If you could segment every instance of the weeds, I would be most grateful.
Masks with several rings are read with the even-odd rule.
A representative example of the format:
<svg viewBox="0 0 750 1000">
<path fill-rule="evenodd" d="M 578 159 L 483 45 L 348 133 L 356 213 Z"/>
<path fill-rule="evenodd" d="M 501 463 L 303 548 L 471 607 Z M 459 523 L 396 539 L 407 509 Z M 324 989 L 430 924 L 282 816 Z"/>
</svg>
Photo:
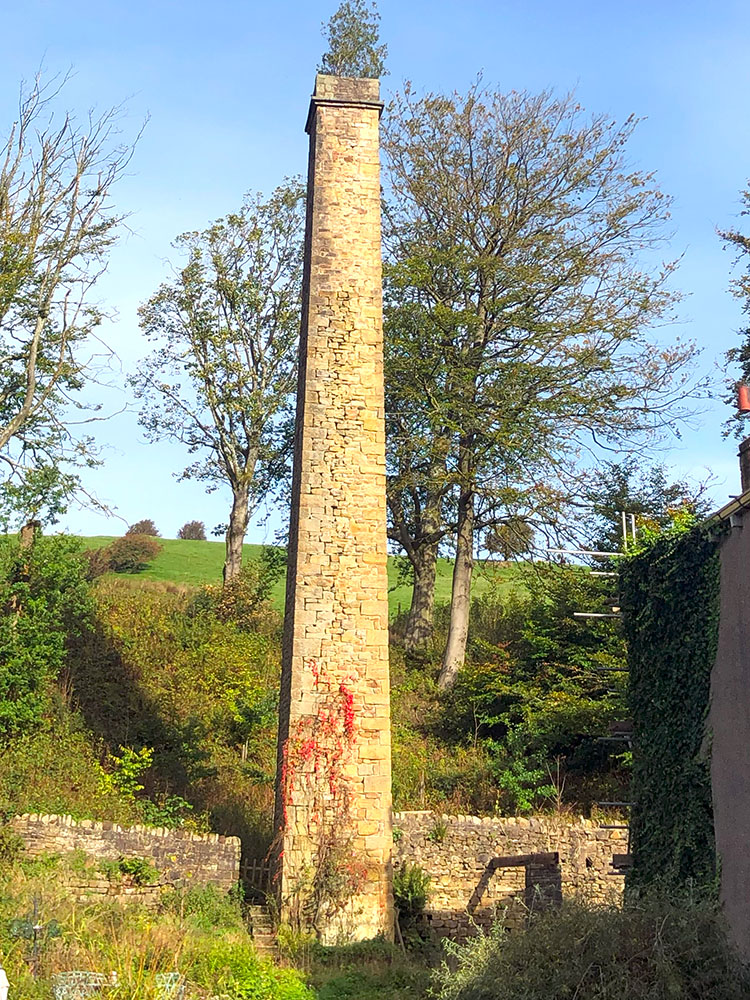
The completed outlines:
<svg viewBox="0 0 750 1000">
<path fill-rule="evenodd" d="M 493 930 L 462 945 L 448 946 L 449 958 L 435 979 L 435 996 L 441 1000 L 557 1000 L 564 997 L 581 1000 L 743 1000 L 750 996 L 750 978 L 729 949 L 721 916 L 713 903 L 688 901 L 678 904 L 662 899 L 645 899 L 622 908 L 567 902 L 562 908 L 534 914 L 526 931 L 507 935 L 499 923 Z"/>
</svg>

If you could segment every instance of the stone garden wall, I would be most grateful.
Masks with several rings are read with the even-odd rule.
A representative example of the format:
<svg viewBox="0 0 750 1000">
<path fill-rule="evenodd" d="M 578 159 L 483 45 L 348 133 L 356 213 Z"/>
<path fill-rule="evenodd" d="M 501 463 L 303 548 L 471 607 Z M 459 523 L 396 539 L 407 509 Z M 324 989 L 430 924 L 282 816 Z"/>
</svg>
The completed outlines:
<svg viewBox="0 0 750 1000">
<path fill-rule="evenodd" d="M 27 854 L 33 857 L 45 853 L 65 856 L 79 850 L 97 861 L 136 857 L 149 861 L 160 873 L 159 885 L 189 886 L 211 884 L 228 891 L 239 880 L 240 838 L 140 826 L 124 827 L 109 821 L 73 820 L 70 816 L 26 814 L 11 819 L 10 826 L 24 842 Z M 133 896 L 146 901 L 158 896 L 159 886 L 130 886 L 126 879 L 119 883 L 89 873 L 70 886 L 78 895 L 93 894 Z"/>
<path fill-rule="evenodd" d="M 492 859 L 548 852 L 559 852 L 559 871 L 553 873 L 563 898 L 579 895 L 601 902 L 618 900 L 623 892 L 624 878 L 612 869 L 612 856 L 626 852 L 627 831 L 601 829 L 597 822 L 582 820 L 572 823 L 556 818 L 491 818 L 439 816 L 429 811 L 400 812 L 394 815 L 394 867 L 406 863 L 418 865 L 431 876 L 431 891 L 426 913 L 426 922 L 438 935 L 460 938 L 472 933 L 475 926 L 488 927 L 499 910 L 504 909 L 507 922 L 511 926 L 524 919 L 529 899 L 529 878 L 535 878 L 523 865 L 494 868 Z"/>
</svg>

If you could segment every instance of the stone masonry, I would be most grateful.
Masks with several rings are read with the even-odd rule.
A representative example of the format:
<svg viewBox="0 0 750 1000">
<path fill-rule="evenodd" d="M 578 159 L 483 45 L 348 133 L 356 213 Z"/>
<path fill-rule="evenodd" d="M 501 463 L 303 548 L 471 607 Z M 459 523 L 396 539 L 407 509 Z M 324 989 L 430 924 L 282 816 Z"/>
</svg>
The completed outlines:
<svg viewBox="0 0 750 1000">
<path fill-rule="evenodd" d="M 283 917 L 314 928 L 324 941 L 392 936 L 390 720 L 388 650 L 379 143 L 379 81 L 318 75 L 306 128 L 310 136 L 304 288 L 281 695 L 276 819 L 281 862 L 278 883 Z"/>
<path fill-rule="evenodd" d="M 122 857 L 135 857 L 148 860 L 160 871 L 160 883 L 185 887 L 209 884 L 228 890 L 235 886 L 240 876 L 240 838 L 136 825 L 125 827 L 109 821 L 75 820 L 65 815 L 25 814 L 12 818 L 9 826 L 24 842 L 26 853 L 32 857 L 44 854 L 66 855 L 78 850 L 97 860 L 116 860 Z"/>
<path fill-rule="evenodd" d="M 622 895 L 625 879 L 612 868 L 612 856 L 626 851 L 627 832 L 614 829 L 603 829 L 595 822 L 582 819 L 574 823 L 554 817 L 534 818 L 506 817 L 440 816 L 428 811 L 412 811 L 394 814 L 394 865 L 415 864 L 427 872 L 431 880 L 430 893 L 424 921 L 437 936 L 462 939 L 472 935 L 478 927 L 488 929 L 498 913 L 511 928 L 523 922 L 528 911 L 528 871 L 522 866 L 510 866 L 494 869 L 493 858 L 549 852 L 559 852 L 559 890 L 563 899 L 578 896 L 601 903 L 618 901 Z"/>
</svg>

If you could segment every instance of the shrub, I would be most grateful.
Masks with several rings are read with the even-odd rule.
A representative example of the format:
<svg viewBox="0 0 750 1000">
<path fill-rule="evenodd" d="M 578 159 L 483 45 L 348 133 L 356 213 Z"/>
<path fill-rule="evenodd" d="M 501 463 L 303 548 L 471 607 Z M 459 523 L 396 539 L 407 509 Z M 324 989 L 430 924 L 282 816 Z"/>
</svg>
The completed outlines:
<svg viewBox="0 0 750 1000">
<path fill-rule="evenodd" d="M 82 554 L 86 561 L 85 566 L 85 572 L 87 580 L 91 581 L 103 575 L 111 570 L 110 557 L 110 548 L 109 546 L 85 550 Z"/>
<path fill-rule="evenodd" d="M 116 573 L 135 573 L 143 571 L 154 558 L 160 553 L 162 546 L 150 535 L 133 533 L 116 540 L 109 547 L 108 551 L 110 568 Z"/>
<path fill-rule="evenodd" d="M 315 994 L 302 980 L 299 974 L 291 969 L 279 969 L 269 963 L 260 961 L 249 938 L 245 935 L 243 940 L 233 940 L 231 934 L 217 940 L 213 940 L 190 954 L 191 966 L 188 977 L 196 984 L 210 988 L 212 994 L 224 994 L 236 1000 L 314 1000 Z"/>
<path fill-rule="evenodd" d="M 159 878 L 159 872 L 148 859 L 136 857 L 122 857 L 118 859 L 105 859 L 99 862 L 98 866 L 99 870 L 111 882 L 118 882 L 126 875 L 134 885 L 145 886 L 157 882 Z"/>
<path fill-rule="evenodd" d="M 240 919 L 231 927 L 225 920 L 222 927 L 198 925 L 191 914 L 183 916 L 179 909 L 156 913 L 134 903 L 122 905 L 115 900 L 85 902 L 71 899 L 66 862 L 60 859 L 40 858 L 11 870 L 0 871 L 0 956 L 13 986 L 13 1000 L 41 1000 L 52 996 L 52 980 L 57 973 L 72 969 L 95 969 L 109 976 L 116 972 L 118 987 L 103 990 L 101 995 L 122 1000 L 156 1000 L 165 996 L 156 977 L 177 970 L 188 984 L 189 997 L 226 997 L 232 1000 L 315 1000 L 315 993 L 305 985 L 299 973 L 261 961 Z M 35 946 L 29 933 L 31 918 L 42 927 Z M 31 910 L 34 898 L 39 902 L 37 911 Z"/>
<path fill-rule="evenodd" d="M 437 978 L 435 996 L 442 1000 L 557 1000 L 564 996 L 580 1000 L 703 1000 L 744 1000 L 748 995 L 750 977 L 730 950 L 719 910 L 709 903 L 685 901 L 682 905 L 662 899 L 647 899 L 623 908 L 568 902 L 561 908 L 535 914 L 525 932 L 507 935 L 499 923 L 489 935 L 480 935 L 464 945 L 450 945 L 451 965 L 444 965 Z"/>
<path fill-rule="evenodd" d="M 230 623 L 243 632 L 274 633 L 279 631 L 281 619 L 269 601 L 270 590 L 283 570 L 279 560 L 265 554 L 273 550 L 265 549 L 260 560 L 248 562 L 243 566 L 238 577 L 226 582 L 223 587 L 206 587 L 195 596 L 188 610 L 189 614 L 199 615 L 208 613 L 222 623 Z"/>
<path fill-rule="evenodd" d="M 160 534 L 152 519 L 141 519 L 127 528 L 126 535 L 136 535 L 159 536 Z"/>
<path fill-rule="evenodd" d="M 54 725 L 44 721 L 39 727 L 0 746 L 0 812 L 6 815 L 28 812 L 47 814 L 69 814 L 76 818 L 110 819 L 123 824 L 141 822 L 139 805 L 132 796 L 124 795 L 106 783 L 106 776 L 100 762 L 97 747 L 89 734 L 75 728 L 81 723 L 74 718 Z"/>
<path fill-rule="evenodd" d="M 187 540 L 206 540 L 205 524 L 202 521 L 194 520 L 185 523 L 179 530 L 177 538 Z"/>
<path fill-rule="evenodd" d="M 24 842 L 12 829 L 9 825 L 0 823 L 0 871 L 4 867 L 12 866 L 22 854 L 24 847 Z"/>
<path fill-rule="evenodd" d="M 393 881 L 394 903 L 399 912 L 400 918 L 406 923 L 412 922 L 422 914 L 429 898 L 430 876 L 417 864 L 410 865 L 405 862 L 400 868 L 395 871 Z"/>
<path fill-rule="evenodd" d="M 176 888 L 167 890 L 162 898 L 162 906 L 165 912 L 171 913 L 188 920 L 195 926 L 206 931 L 233 930 L 242 931 L 245 927 L 240 903 L 235 894 L 225 892 L 211 884 L 203 886 L 194 886 L 186 889 Z"/>
<path fill-rule="evenodd" d="M 49 706 L 51 685 L 68 663 L 68 641 L 88 631 L 92 617 L 92 604 L 79 544 L 74 540 L 61 537 L 37 537 L 30 549 L 21 550 L 17 542 L 7 540 L 0 551 L 0 606 L 4 613 L 0 615 L 0 738 L 17 735 L 39 724 L 44 712 Z"/>
</svg>

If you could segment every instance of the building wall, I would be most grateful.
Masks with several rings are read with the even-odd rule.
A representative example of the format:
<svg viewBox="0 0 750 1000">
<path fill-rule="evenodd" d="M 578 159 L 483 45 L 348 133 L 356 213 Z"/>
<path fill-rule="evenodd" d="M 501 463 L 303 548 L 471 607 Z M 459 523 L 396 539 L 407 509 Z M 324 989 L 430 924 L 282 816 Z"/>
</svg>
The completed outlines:
<svg viewBox="0 0 750 1000">
<path fill-rule="evenodd" d="M 161 872 L 161 882 L 183 886 L 212 884 L 228 891 L 238 882 L 240 871 L 240 838 L 140 826 L 123 827 L 109 821 L 73 820 L 70 816 L 25 814 L 13 818 L 9 825 L 23 840 L 27 854 L 33 857 L 44 853 L 64 855 L 79 850 L 98 860 L 138 857 L 149 861 Z M 91 884 L 92 891 L 110 892 L 106 878 Z M 154 892 L 145 887 L 141 895 Z"/>
<path fill-rule="evenodd" d="M 721 549 L 721 611 L 717 657 L 711 676 L 711 701 L 709 719 L 711 739 L 711 772 L 716 844 L 721 874 L 721 897 L 733 939 L 746 960 L 750 960 L 750 852 L 747 841 L 747 831 L 750 824 L 750 516 L 737 519 Z"/>
<path fill-rule="evenodd" d="M 511 866 L 491 872 L 493 858 L 558 851 L 560 861 L 559 880 L 563 899 L 578 895 L 599 902 L 616 901 L 622 896 L 624 877 L 614 873 L 611 863 L 613 854 L 626 852 L 627 831 L 602 830 L 596 822 L 583 820 L 573 823 L 555 818 L 489 818 L 440 816 L 428 811 L 395 813 L 394 818 L 394 865 L 417 864 L 431 876 L 431 891 L 426 913 L 427 924 L 438 934 L 459 939 L 473 933 L 475 926 L 488 927 L 499 908 L 507 908 L 506 919 L 511 926 L 522 920 L 527 912 L 527 878 L 524 866 Z"/>
<path fill-rule="evenodd" d="M 392 935 L 390 719 L 388 656 L 381 242 L 380 238 L 379 81 L 318 75 L 307 124 L 310 140 L 304 286 L 280 712 L 276 823 L 279 834 L 281 911 L 291 922 L 310 923 L 313 905 L 315 929 L 326 941 Z M 352 876 L 337 900 L 330 898 L 321 857 L 345 864 Z"/>
</svg>

